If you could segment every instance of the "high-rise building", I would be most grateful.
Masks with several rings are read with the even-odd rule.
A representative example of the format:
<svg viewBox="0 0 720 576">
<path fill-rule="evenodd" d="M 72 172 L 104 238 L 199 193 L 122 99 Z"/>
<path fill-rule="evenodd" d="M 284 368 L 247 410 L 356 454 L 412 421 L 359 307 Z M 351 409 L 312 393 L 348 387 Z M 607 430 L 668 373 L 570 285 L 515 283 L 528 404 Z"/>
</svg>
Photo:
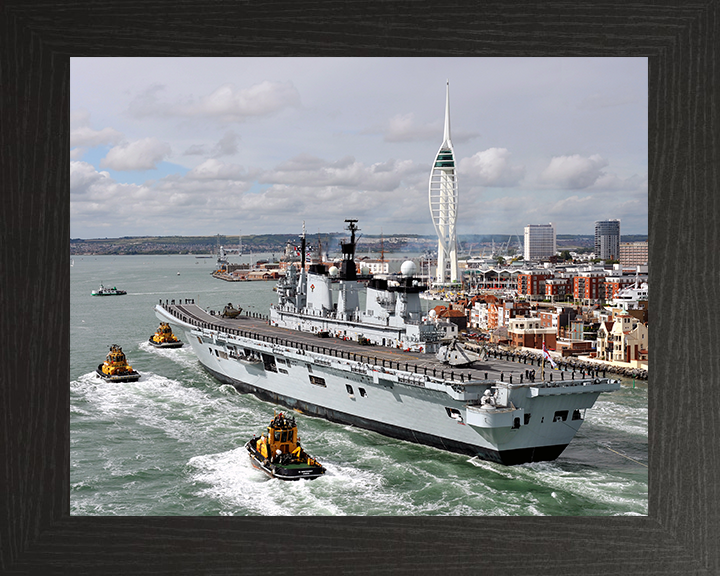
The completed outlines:
<svg viewBox="0 0 720 576">
<path fill-rule="evenodd" d="M 456 226 L 458 203 L 458 186 L 455 168 L 454 152 L 450 135 L 449 96 L 449 80 L 446 87 L 446 100 L 445 121 L 443 142 L 437 154 L 431 170 L 429 182 L 429 202 L 431 215 L 438 238 L 438 260 L 436 278 L 438 283 L 446 283 L 447 281 L 454 282 L 458 280 L 458 267 Z"/>
<path fill-rule="evenodd" d="M 620 242 L 620 219 L 612 219 L 614 220 L 598 221 L 595 222 L 595 246 L 594 248 L 595 256 L 603 260 L 615 259 L 619 259 L 620 250 L 619 246 Z"/>
<path fill-rule="evenodd" d="M 524 252 L 523 256 L 525 261 L 538 261 L 548 259 L 556 254 L 556 234 L 554 224 L 550 223 L 541 225 L 529 225 L 524 228 Z"/>
</svg>

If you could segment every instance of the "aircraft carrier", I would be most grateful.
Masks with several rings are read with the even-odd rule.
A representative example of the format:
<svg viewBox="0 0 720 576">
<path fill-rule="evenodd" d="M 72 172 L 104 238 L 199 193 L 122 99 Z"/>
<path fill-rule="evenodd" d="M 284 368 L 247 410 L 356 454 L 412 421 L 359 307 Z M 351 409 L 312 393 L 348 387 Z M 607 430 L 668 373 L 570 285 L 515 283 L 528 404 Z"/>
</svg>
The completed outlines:
<svg viewBox="0 0 720 576">
<path fill-rule="evenodd" d="M 422 289 L 412 278 L 410 267 L 398 282 L 380 282 L 368 287 L 365 312 L 358 310 L 356 291 L 362 289 L 354 274 L 354 233 L 344 247 L 342 269 L 335 273 L 317 266 L 306 272 L 304 260 L 299 273 L 291 274 L 278 285 L 278 302 L 267 317 L 245 313 L 229 318 L 216 311 L 204 309 L 190 300 L 161 302 L 154 308 L 158 318 L 182 331 L 202 366 L 215 378 L 266 401 L 340 423 L 353 425 L 394 437 L 509 465 L 556 459 L 572 440 L 599 394 L 619 389 L 620 381 L 606 378 L 565 378 L 566 373 L 555 372 L 545 381 L 528 380 L 519 365 L 513 374 L 513 364 L 485 360 L 458 367 L 438 360 L 439 334 L 430 328 L 431 319 L 418 317 L 415 300 Z M 338 284 L 339 303 L 333 302 L 332 292 L 311 296 L 321 285 L 330 287 L 330 278 Z M 390 337 L 385 329 L 392 328 L 394 336 Z"/>
</svg>

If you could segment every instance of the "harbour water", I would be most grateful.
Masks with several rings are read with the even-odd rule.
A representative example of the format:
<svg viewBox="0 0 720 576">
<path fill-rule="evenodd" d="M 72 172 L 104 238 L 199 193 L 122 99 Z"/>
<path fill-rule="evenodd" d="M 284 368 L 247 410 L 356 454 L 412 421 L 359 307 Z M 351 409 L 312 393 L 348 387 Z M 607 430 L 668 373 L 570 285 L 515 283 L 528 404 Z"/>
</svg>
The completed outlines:
<svg viewBox="0 0 720 576">
<path fill-rule="evenodd" d="M 329 472 L 318 480 L 302 482 L 273 481 L 252 467 L 243 446 L 249 437 L 261 431 L 276 411 L 285 410 L 217 382 L 201 368 L 188 344 L 180 349 L 157 350 L 147 343 L 159 323 L 152 310 L 159 300 L 192 298 L 201 306 L 221 310 L 227 302 L 262 315 L 276 299 L 273 282 L 224 282 L 210 277 L 215 259 L 199 259 L 192 255 L 74 256 L 71 271 L 71 403 L 71 515 L 567 515 L 648 515 L 648 381 L 624 380 L 620 391 L 601 395 L 572 443 L 556 461 L 508 467 L 397 440 L 368 431 L 295 413 L 304 448 L 324 464 Z M 111 344 L 119 344 L 142 378 L 135 383 L 109 384 L 95 377 L 95 368 L 103 361 Z M 102 284 L 128 291 L 125 296 L 93 297 L 91 292 Z"/>
</svg>

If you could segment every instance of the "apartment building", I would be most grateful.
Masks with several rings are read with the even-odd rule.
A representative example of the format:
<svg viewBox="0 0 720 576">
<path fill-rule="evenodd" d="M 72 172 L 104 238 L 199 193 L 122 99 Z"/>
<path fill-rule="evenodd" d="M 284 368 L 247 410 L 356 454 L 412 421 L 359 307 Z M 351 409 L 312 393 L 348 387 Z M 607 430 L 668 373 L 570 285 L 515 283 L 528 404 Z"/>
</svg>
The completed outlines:
<svg viewBox="0 0 720 576">
<path fill-rule="evenodd" d="M 583 271 L 573 278 L 573 295 L 576 300 L 594 300 L 604 298 L 604 287 L 605 271 Z"/>
<path fill-rule="evenodd" d="M 571 276 L 559 277 L 549 278 L 544 281 L 545 291 L 545 296 L 551 298 L 551 300 L 564 300 L 568 296 L 573 295 L 573 284 Z"/>
<path fill-rule="evenodd" d="M 620 219 L 612 219 L 614 220 L 595 221 L 595 247 L 594 249 L 596 257 L 606 260 L 619 258 L 620 230 Z"/>
<path fill-rule="evenodd" d="M 547 269 L 542 269 L 538 270 L 524 270 L 519 273 L 517 277 L 517 292 L 519 295 L 538 296 L 546 294 L 545 282 L 553 277 L 554 271 Z"/>
</svg>

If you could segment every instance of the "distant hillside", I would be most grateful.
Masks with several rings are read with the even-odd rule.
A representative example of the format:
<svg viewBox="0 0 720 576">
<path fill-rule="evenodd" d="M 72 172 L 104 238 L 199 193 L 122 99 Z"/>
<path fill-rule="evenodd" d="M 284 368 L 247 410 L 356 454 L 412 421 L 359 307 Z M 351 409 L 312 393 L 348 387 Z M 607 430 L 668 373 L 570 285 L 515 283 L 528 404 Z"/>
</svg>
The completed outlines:
<svg viewBox="0 0 720 576">
<path fill-rule="evenodd" d="M 220 245 L 226 248 L 237 247 L 241 238 L 237 236 L 216 235 L 212 236 L 181 236 L 135 237 L 81 239 L 70 239 L 70 255 L 175 254 L 216 254 Z M 381 247 L 386 252 L 435 250 L 437 246 L 437 237 L 409 234 L 390 235 L 360 235 L 358 245 L 358 251 L 380 251 Z M 493 246 L 499 249 L 505 245 L 517 249 L 523 240 L 521 235 L 493 234 L 489 235 L 460 235 L 458 239 L 460 252 L 475 254 Z M 288 242 L 299 244 L 299 236 L 295 234 L 263 234 L 241 236 L 243 252 L 270 252 L 281 253 Z M 339 251 L 339 240 L 347 236 L 343 231 L 317 234 L 308 234 L 307 239 L 308 245 L 316 246 L 319 240 L 323 247 L 323 252 L 335 253 Z M 592 249 L 594 245 L 594 235 L 557 235 L 558 249 Z M 622 235 L 621 242 L 647 241 L 647 235 Z"/>
</svg>

